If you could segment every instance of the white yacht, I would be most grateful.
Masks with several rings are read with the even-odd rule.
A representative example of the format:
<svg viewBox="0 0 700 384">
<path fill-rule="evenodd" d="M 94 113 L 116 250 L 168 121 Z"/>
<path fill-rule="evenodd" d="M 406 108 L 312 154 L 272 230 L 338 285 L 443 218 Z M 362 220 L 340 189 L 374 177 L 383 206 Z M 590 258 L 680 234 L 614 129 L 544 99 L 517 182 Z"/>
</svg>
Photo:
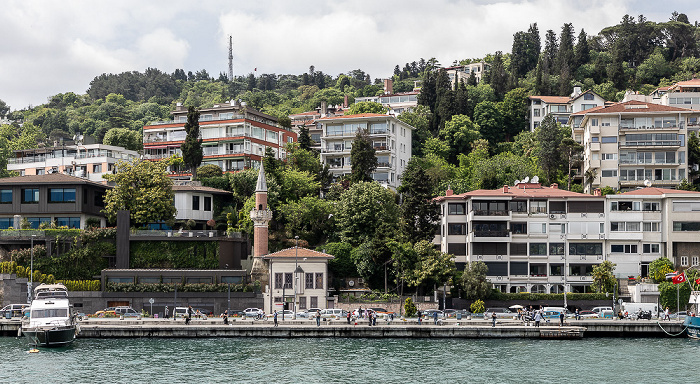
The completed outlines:
<svg viewBox="0 0 700 384">
<path fill-rule="evenodd" d="M 30 340 L 33 345 L 45 347 L 56 347 L 65 346 L 72 343 L 79 331 L 73 311 L 68 299 L 67 288 L 62 284 L 41 284 L 34 289 L 35 296 L 31 305 L 29 318 L 23 321 L 21 331 Z"/>
</svg>

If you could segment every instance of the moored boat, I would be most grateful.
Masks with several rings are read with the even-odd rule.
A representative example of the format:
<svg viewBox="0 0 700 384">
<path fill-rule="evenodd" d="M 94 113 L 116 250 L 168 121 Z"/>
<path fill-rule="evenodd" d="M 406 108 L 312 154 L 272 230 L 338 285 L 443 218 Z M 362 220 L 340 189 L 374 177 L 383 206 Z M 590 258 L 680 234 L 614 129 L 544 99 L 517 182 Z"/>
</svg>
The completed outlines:
<svg viewBox="0 0 700 384">
<path fill-rule="evenodd" d="M 21 331 L 30 341 L 33 345 L 45 347 L 56 347 L 65 346 L 73 342 L 79 330 L 78 326 L 69 301 L 66 287 L 62 284 L 42 284 L 35 288 L 35 296 L 30 309 L 30 315 L 28 319 L 23 320 Z"/>
<path fill-rule="evenodd" d="M 685 320 L 684 325 L 686 328 L 686 332 L 689 338 L 700 339 L 700 316 L 698 316 L 698 309 L 700 309 L 700 291 L 692 291 L 689 300 L 689 304 L 691 304 L 693 311 L 692 316 L 687 316 Z"/>
</svg>

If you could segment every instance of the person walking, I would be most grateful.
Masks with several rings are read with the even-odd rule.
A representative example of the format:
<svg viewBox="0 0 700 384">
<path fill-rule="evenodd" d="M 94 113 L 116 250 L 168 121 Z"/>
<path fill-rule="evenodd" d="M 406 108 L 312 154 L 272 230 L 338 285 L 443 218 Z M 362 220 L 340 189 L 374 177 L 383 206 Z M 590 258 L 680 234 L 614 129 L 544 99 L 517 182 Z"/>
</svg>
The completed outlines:
<svg viewBox="0 0 700 384">
<path fill-rule="evenodd" d="M 575 316 L 576 320 L 580 320 L 580 315 L 578 307 L 575 311 Z"/>
<path fill-rule="evenodd" d="M 535 314 L 534 319 L 535 323 L 535 327 L 539 327 L 540 323 L 541 319 L 542 321 L 542 316 L 539 310 Z"/>
<path fill-rule="evenodd" d="M 189 325 L 192 316 L 193 310 L 191 306 L 188 306 L 187 310 L 186 311 L 186 319 L 185 321 L 186 325 Z"/>
<path fill-rule="evenodd" d="M 371 326 L 373 325 L 372 317 L 372 313 L 368 311 L 367 312 L 368 325 Z"/>
<path fill-rule="evenodd" d="M 347 324 L 350 325 L 351 321 L 351 314 L 352 313 L 348 312 L 346 318 L 347 316 Z"/>
<path fill-rule="evenodd" d="M 563 326 L 564 324 L 564 319 L 565 317 L 564 312 L 560 312 L 559 315 L 560 322 L 560 326 Z"/>
<path fill-rule="evenodd" d="M 320 322 L 321 318 L 320 313 L 317 313 L 316 318 L 316 322 L 318 327 L 320 327 Z"/>
<path fill-rule="evenodd" d="M 433 312 L 434 325 L 437 325 L 438 319 L 438 314 L 436 310 L 435 312 Z"/>
<path fill-rule="evenodd" d="M 274 326 L 277 327 L 278 325 L 278 313 L 275 309 L 273 317 L 274 322 Z"/>
<path fill-rule="evenodd" d="M 669 307 L 666 307 L 664 312 L 664 316 L 663 320 L 668 320 L 670 321 Z"/>
<path fill-rule="evenodd" d="M 166 304 L 164 311 L 164 316 L 166 319 L 169 318 L 169 309 L 167 305 Z"/>
<path fill-rule="evenodd" d="M 422 315 L 420 310 L 418 310 L 417 313 L 418 320 L 418 324 L 421 325 L 422 323 Z"/>
<path fill-rule="evenodd" d="M 495 327 L 497 318 L 497 315 L 495 311 L 493 311 L 491 316 L 492 320 L 492 327 Z"/>
<path fill-rule="evenodd" d="M 223 321 L 224 325 L 228 325 L 229 324 L 228 317 L 228 309 L 224 311 L 223 316 Z"/>
</svg>

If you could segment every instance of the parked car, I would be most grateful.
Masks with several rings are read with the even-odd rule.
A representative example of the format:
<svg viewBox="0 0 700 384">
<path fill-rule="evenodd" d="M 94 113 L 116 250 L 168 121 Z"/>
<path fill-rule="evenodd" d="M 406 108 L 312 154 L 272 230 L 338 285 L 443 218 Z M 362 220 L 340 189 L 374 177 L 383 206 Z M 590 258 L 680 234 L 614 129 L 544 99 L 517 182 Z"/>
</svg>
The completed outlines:
<svg viewBox="0 0 700 384">
<path fill-rule="evenodd" d="M 335 319 L 339 319 L 344 318 L 347 316 L 347 311 L 337 308 L 333 308 L 335 309 L 327 309 L 321 310 L 320 314 L 321 318 Z"/>
<path fill-rule="evenodd" d="M 606 310 L 612 311 L 612 307 L 607 306 L 603 306 L 601 307 L 595 307 L 591 309 L 591 311 L 597 313 L 600 317 L 604 317 L 601 315 L 602 311 L 608 311 Z"/>
<path fill-rule="evenodd" d="M 265 312 L 261 309 L 257 308 L 246 308 L 244 311 L 246 317 L 256 317 L 261 315 Z"/>
<path fill-rule="evenodd" d="M 685 311 L 678 311 L 680 312 L 673 313 L 668 316 L 672 319 L 681 320 L 685 320 L 687 316 L 687 312 Z"/>
<path fill-rule="evenodd" d="M 579 317 L 583 319 L 598 318 L 600 317 L 599 314 L 590 310 L 586 310 L 582 311 L 579 311 Z"/>
<path fill-rule="evenodd" d="M 488 319 L 487 320 L 491 319 L 493 313 L 495 312 L 498 319 L 511 319 L 515 316 L 517 316 L 517 314 L 511 311 L 507 308 L 488 308 L 484 313 L 484 319 Z"/>
<path fill-rule="evenodd" d="M 107 308 L 95 312 L 94 316 L 99 317 L 103 317 L 116 316 L 115 307 L 107 307 Z"/>
<path fill-rule="evenodd" d="M 18 318 L 23 316 L 25 309 L 29 308 L 29 304 L 10 304 L 3 307 L 0 311 L 0 316 L 3 318 Z"/>
<path fill-rule="evenodd" d="M 308 311 L 304 310 L 305 311 L 300 311 L 296 313 L 296 317 L 299 318 L 309 318 L 310 313 Z"/>
<path fill-rule="evenodd" d="M 294 312 L 291 310 L 278 310 L 277 312 L 278 320 L 287 319 L 294 319 Z M 268 315 L 267 314 L 268 318 L 273 319 L 274 317 L 274 311 L 273 313 Z M 298 313 L 296 317 L 299 317 Z"/>
<path fill-rule="evenodd" d="M 434 318 L 434 313 L 437 313 L 439 319 L 445 318 L 444 317 L 444 312 L 440 310 L 434 309 L 429 309 L 422 312 L 422 314 L 423 318 L 432 319 Z"/>
<path fill-rule="evenodd" d="M 115 307 L 114 311 L 117 316 L 132 317 L 139 317 L 141 313 L 136 311 L 136 310 L 129 306 L 117 306 L 119 307 Z"/>
</svg>

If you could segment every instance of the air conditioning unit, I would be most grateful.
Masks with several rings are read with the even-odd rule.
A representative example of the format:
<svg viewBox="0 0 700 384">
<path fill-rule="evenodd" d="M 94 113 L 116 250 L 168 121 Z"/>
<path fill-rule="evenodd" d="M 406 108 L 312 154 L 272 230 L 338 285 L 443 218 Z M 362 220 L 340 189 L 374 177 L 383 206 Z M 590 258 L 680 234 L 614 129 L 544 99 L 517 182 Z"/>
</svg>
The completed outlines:
<svg viewBox="0 0 700 384">
<path fill-rule="evenodd" d="M 430 302 L 431 300 L 431 296 L 424 296 L 424 302 Z"/>
<path fill-rule="evenodd" d="M 549 215 L 550 219 L 555 219 L 556 217 L 556 215 L 552 214 Z"/>
<path fill-rule="evenodd" d="M 561 213 L 560 218 L 565 219 L 566 218 L 566 214 L 562 214 Z"/>
<path fill-rule="evenodd" d="M 364 279 L 362 278 L 358 278 L 357 281 L 359 284 L 364 284 Z"/>
</svg>

